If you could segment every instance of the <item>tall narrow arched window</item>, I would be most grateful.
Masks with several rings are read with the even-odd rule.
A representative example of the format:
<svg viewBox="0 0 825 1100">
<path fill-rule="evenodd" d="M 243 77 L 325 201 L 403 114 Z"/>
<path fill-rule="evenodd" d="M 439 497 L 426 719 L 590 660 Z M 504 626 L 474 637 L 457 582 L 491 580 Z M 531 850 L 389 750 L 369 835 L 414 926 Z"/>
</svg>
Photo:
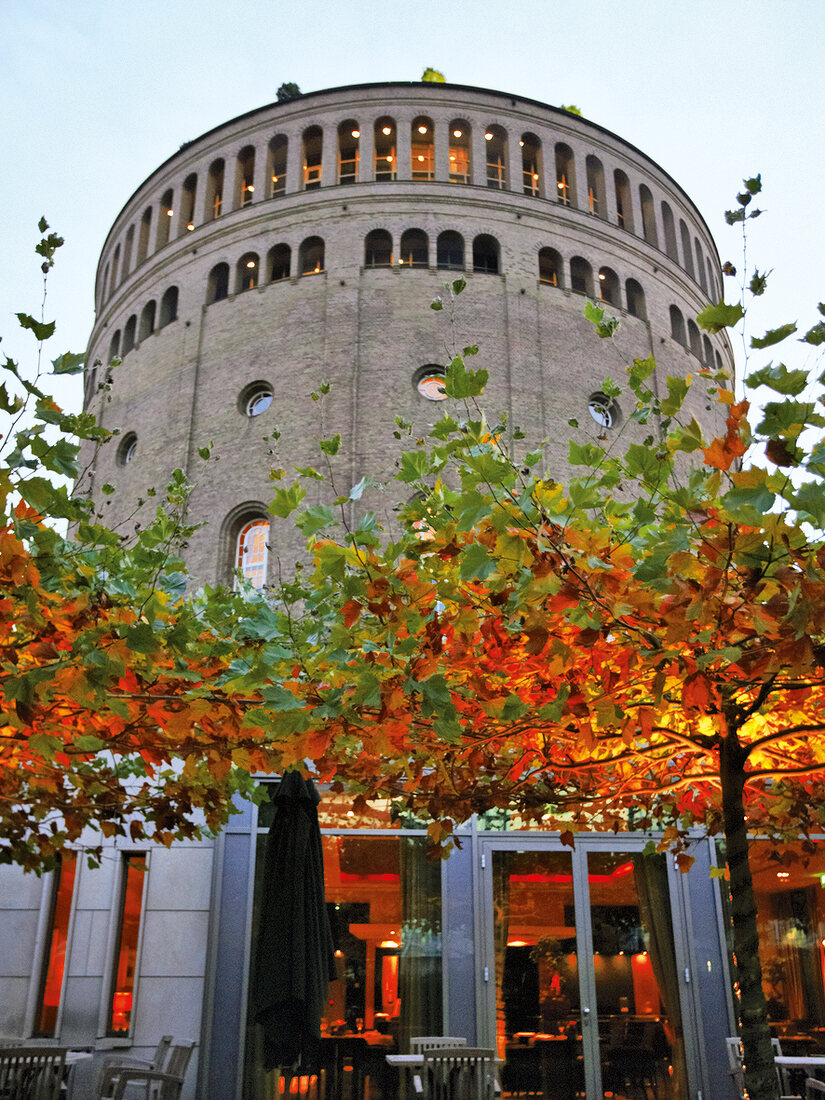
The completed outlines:
<svg viewBox="0 0 825 1100">
<path fill-rule="evenodd" d="M 161 300 L 160 313 L 158 328 L 162 328 L 171 323 L 177 320 L 178 312 L 178 286 L 171 286 L 165 292 Z"/>
<path fill-rule="evenodd" d="M 223 158 L 218 158 L 210 165 L 207 176 L 205 214 L 206 219 L 215 219 L 222 213 L 225 172 L 225 162 Z"/>
<path fill-rule="evenodd" d="M 149 250 L 150 244 L 152 213 L 152 207 L 147 207 L 142 215 L 139 232 L 136 264 L 142 263 L 147 257 Z"/>
<path fill-rule="evenodd" d="M 522 167 L 523 189 L 525 194 L 537 197 L 542 194 L 542 179 L 543 175 L 541 143 L 539 138 L 534 133 L 528 132 L 521 135 L 520 143 L 522 158 Z"/>
<path fill-rule="evenodd" d="M 714 355 L 715 366 L 718 371 L 722 371 L 724 369 L 722 359 L 719 352 L 715 350 Z"/>
<path fill-rule="evenodd" d="M 136 335 L 137 317 L 133 314 L 128 319 L 124 328 L 123 339 L 122 356 L 124 357 L 135 347 Z"/>
<path fill-rule="evenodd" d="M 499 242 L 489 234 L 482 234 L 475 237 L 473 244 L 473 271 L 480 273 L 498 274 L 500 269 L 499 258 Z"/>
<path fill-rule="evenodd" d="M 508 187 L 507 173 L 508 151 L 507 134 L 503 127 L 494 124 L 489 126 L 485 132 L 486 152 L 486 176 L 488 188 L 501 190 Z"/>
<path fill-rule="evenodd" d="M 576 207 L 576 198 L 575 162 L 573 152 L 567 144 L 560 142 L 555 145 L 556 191 L 556 197 L 558 202 L 563 205 Z"/>
<path fill-rule="evenodd" d="M 666 254 L 678 264 L 679 260 L 674 218 L 670 205 L 663 199 L 661 206 L 665 250 Z"/>
<path fill-rule="evenodd" d="M 571 259 L 570 264 L 570 285 L 572 290 L 576 293 L 585 294 L 593 298 L 593 279 L 591 266 L 583 257 L 576 256 Z"/>
<path fill-rule="evenodd" d="M 705 269 L 704 258 L 698 238 L 694 238 L 694 244 L 696 264 L 696 269 L 699 282 L 706 294 L 708 289 Z"/>
<path fill-rule="evenodd" d="M 469 123 L 462 119 L 453 119 L 449 125 L 449 159 L 450 181 L 467 184 L 471 182 L 472 176 L 471 145 L 471 128 Z"/>
<path fill-rule="evenodd" d="M 639 188 L 639 194 L 642 217 L 643 236 L 646 241 L 658 248 L 658 237 L 653 199 L 650 190 L 645 184 L 641 184 Z"/>
<path fill-rule="evenodd" d="M 131 269 L 131 262 L 134 239 L 134 225 L 130 225 L 126 235 L 123 256 L 122 276 L 125 280 Z"/>
<path fill-rule="evenodd" d="M 108 355 L 108 362 L 109 362 L 120 357 L 120 345 L 121 335 L 120 330 L 116 330 L 110 341 Z"/>
<path fill-rule="evenodd" d="M 156 247 L 159 248 L 164 246 L 168 242 L 170 235 L 170 226 L 174 215 L 173 202 L 173 193 L 170 188 L 163 195 L 160 201 L 158 213 Z"/>
<path fill-rule="evenodd" d="M 427 233 L 419 229 L 408 229 L 402 234 L 400 246 L 399 264 L 408 267 L 429 267 L 429 245 Z"/>
<path fill-rule="evenodd" d="M 619 226 L 630 232 L 634 231 L 631 189 L 627 175 L 620 169 L 614 169 L 614 181 L 617 221 Z"/>
<path fill-rule="evenodd" d="M 353 183 L 358 181 L 360 130 L 355 119 L 348 119 L 338 125 L 338 155 L 337 180 L 339 184 Z"/>
<path fill-rule="evenodd" d="M 252 203 L 254 196 L 255 150 L 254 146 L 248 145 L 241 149 L 237 156 L 236 169 L 235 195 L 234 208 L 240 208 Z"/>
<path fill-rule="evenodd" d="M 376 180 L 394 180 L 396 176 L 397 136 L 395 119 L 385 116 L 375 121 L 374 128 L 374 167 Z"/>
<path fill-rule="evenodd" d="M 101 301 L 105 301 L 108 297 L 107 290 L 109 279 L 110 264 L 107 262 L 104 268 L 103 274 L 100 286 Z"/>
<path fill-rule="evenodd" d="M 317 125 L 306 128 L 302 136 L 302 184 L 304 190 L 318 189 L 321 185 L 322 177 L 322 156 L 323 136 L 321 128 Z"/>
<path fill-rule="evenodd" d="M 620 306 L 620 286 L 618 278 L 615 272 L 607 266 L 600 268 L 598 275 L 598 287 L 600 300 L 615 306 Z"/>
<path fill-rule="evenodd" d="M 259 283 L 260 278 L 258 253 L 248 252 L 241 256 L 236 265 L 236 283 L 235 292 L 239 293 L 256 287 Z"/>
<path fill-rule="evenodd" d="M 683 264 L 685 270 L 692 278 L 695 277 L 692 254 L 691 244 L 688 227 L 684 220 L 680 218 L 680 232 L 682 248 Z"/>
<path fill-rule="evenodd" d="M 703 334 L 702 338 L 703 360 L 705 364 L 709 369 L 713 369 L 714 365 L 714 360 L 713 349 L 709 338 L 707 334 Z"/>
<path fill-rule="evenodd" d="M 689 348 L 692 354 L 701 360 L 702 358 L 702 352 L 701 339 L 698 327 L 693 320 L 688 320 L 688 332 Z"/>
<path fill-rule="evenodd" d="M 673 339 L 683 346 L 686 346 L 686 334 L 683 316 L 680 310 L 674 305 L 670 305 L 670 311 L 671 333 Z"/>
<path fill-rule="evenodd" d="M 625 289 L 628 313 L 638 318 L 647 320 L 646 304 L 644 292 L 642 286 L 634 279 L 630 278 L 626 280 Z"/>
<path fill-rule="evenodd" d="M 380 229 L 370 231 L 365 238 L 365 250 L 364 263 L 365 267 L 391 267 L 393 262 L 392 247 L 392 237 L 388 231 Z"/>
<path fill-rule="evenodd" d="M 413 180 L 431 180 L 435 178 L 434 159 L 434 132 L 432 119 L 425 116 L 419 116 L 412 121 L 411 128 L 411 174 Z"/>
<path fill-rule="evenodd" d="M 195 227 L 195 209 L 197 185 L 197 177 L 196 173 L 191 173 L 184 181 L 181 192 L 178 226 L 178 235 L 193 231 Z"/>
<path fill-rule="evenodd" d="M 286 188 L 287 155 L 288 151 L 288 138 L 284 135 L 277 135 L 269 142 L 268 151 L 267 178 L 269 182 L 269 197 L 276 197 L 285 194 Z"/>
<path fill-rule="evenodd" d="M 270 281 L 280 281 L 289 278 L 291 273 L 291 250 L 289 245 L 282 243 L 273 247 L 270 251 L 268 257 L 268 268 Z"/>
<path fill-rule="evenodd" d="M 714 275 L 713 266 L 709 256 L 706 259 L 708 287 L 708 292 L 712 299 L 718 296 L 718 292 Z"/>
<path fill-rule="evenodd" d="M 464 256 L 464 239 L 457 231 L 444 231 L 437 237 L 437 265 L 439 269 L 448 270 L 463 270 L 465 265 Z"/>
<path fill-rule="evenodd" d="M 587 188 L 588 196 L 588 207 L 591 213 L 601 218 L 606 218 L 606 205 L 604 175 L 603 167 L 601 161 L 593 155 L 587 155 L 586 160 Z"/>
<path fill-rule="evenodd" d="M 235 563 L 236 569 L 244 580 L 256 588 L 262 588 L 266 583 L 268 559 L 268 543 L 270 528 L 269 520 L 263 518 L 256 518 L 244 524 L 241 528 L 237 537 Z"/>
<path fill-rule="evenodd" d="M 540 250 L 538 256 L 539 278 L 540 283 L 558 287 L 562 285 L 562 266 L 560 254 L 554 249 L 546 247 Z"/>
<path fill-rule="evenodd" d="M 115 249 L 112 262 L 110 283 L 109 288 L 109 294 L 110 296 L 114 293 L 119 281 L 120 244 L 118 244 Z"/>
<path fill-rule="evenodd" d="M 305 239 L 301 244 L 299 250 L 299 267 L 301 275 L 310 275 L 324 272 L 325 254 L 324 240 L 318 236 L 312 236 Z"/>
<path fill-rule="evenodd" d="M 144 307 L 141 313 L 138 337 L 139 341 L 141 342 L 152 334 L 155 328 L 156 304 L 154 300 L 150 300 Z"/>
<path fill-rule="evenodd" d="M 208 279 L 206 303 L 207 305 L 227 298 L 229 293 L 229 266 L 226 262 L 218 264 L 211 269 Z"/>
</svg>

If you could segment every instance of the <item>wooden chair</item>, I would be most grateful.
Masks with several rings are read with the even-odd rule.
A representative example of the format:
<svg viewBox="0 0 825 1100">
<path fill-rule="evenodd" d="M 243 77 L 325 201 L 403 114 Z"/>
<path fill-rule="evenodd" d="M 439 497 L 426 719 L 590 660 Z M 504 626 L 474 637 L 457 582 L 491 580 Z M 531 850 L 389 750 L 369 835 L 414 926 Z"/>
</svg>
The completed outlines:
<svg viewBox="0 0 825 1100">
<path fill-rule="evenodd" d="M 65 1071 L 66 1048 L 14 1046 L 0 1049 L 0 1099 L 5 1100 L 55 1100 L 59 1097 Z"/>
<path fill-rule="evenodd" d="M 163 1070 L 146 1069 L 120 1064 L 108 1065 L 100 1080 L 96 1100 L 123 1100 L 126 1088 L 133 1084 L 143 1084 L 147 1100 L 151 1097 L 161 1100 L 178 1100 L 180 1095 L 189 1062 L 196 1044 L 192 1041 L 182 1041 L 170 1045 Z"/>
<path fill-rule="evenodd" d="M 440 1048 L 423 1051 L 424 1065 L 421 1077 L 414 1077 L 415 1091 L 429 1100 L 495 1100 L 499 1090 L 497 1078 L 496 1053 L 494 1049 L 460 1046 L 451 1048 Z"/>
</svg>

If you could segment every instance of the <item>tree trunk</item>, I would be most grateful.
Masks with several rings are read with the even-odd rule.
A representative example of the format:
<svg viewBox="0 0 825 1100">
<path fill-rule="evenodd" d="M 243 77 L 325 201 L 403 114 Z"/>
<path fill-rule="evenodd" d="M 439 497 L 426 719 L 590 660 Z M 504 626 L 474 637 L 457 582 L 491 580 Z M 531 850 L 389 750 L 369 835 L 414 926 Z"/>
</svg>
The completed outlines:
<svg viewBox="0 0 825 1100">
<path fill-rule="evenodd" d="M 779 1090 L 763 989 L 755 902 L 748 850 L 748 840 L 744 808 L 745 761 L 747 757 L 734 732 L 720 742 L 720 771 L 724 827 L 726 840 L 734 950 L 738 983 L 738 1005 L 745 1066 L 745 1085 L 750 1100 L 779 1100 Z"/>
</svg>

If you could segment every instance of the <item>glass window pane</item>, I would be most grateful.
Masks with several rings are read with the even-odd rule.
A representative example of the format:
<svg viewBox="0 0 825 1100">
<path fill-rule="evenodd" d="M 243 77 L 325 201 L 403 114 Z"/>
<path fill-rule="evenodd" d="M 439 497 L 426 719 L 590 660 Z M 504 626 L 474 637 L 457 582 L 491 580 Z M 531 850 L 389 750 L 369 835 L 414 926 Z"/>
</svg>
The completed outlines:
<svg viewBox="0 0 825 1100">
<path fill-rule="evenodd" d="M 53 909 L 49 933 L 49 940 L 45 955 L 41 986 L 36 1034 L 45 1037 L 55 1036 L 56 1024 L 65 967 L 65 957 L 72 898 L 77 865 L 76 853 L 66 851 L 62 857 L 60 867 L 55 873 L 56 879 L 53 897 Z"/>
<path fill-rule="evenodd" d="M 132 853 L 124 856 L 123 881 L 120 909 L 118 934 L 108 1033 L 117 1035 L 129 1032 L 131 1024 L 134 1000 L 137 954 L 141 915 L 146 857 L 146 853 Z"/>
</svg>

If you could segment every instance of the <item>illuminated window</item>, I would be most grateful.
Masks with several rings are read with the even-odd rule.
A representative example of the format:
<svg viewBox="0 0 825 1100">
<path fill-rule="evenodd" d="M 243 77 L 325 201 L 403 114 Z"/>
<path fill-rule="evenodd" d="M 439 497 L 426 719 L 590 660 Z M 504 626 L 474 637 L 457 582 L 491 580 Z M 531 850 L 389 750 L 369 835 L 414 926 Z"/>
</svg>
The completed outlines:
<svg viewBox="0 0 825 1100">
<path fill-rule="evenodd" d="M 376 121 L 374 129 L 374 152 L 375 180 L 394 180 L 396 176 L 396 125 L 393 119 L 383 116 Z"/>
<path fill-rule="evenodd" d="M 263 587 L 266 581 L 268 554 L 268 541 L 270 525 L 266 519 L 258 518 L 245 524 L 238 535 L 236 565 L 242 577 L 254 587 L 259 589 Z"/>
<path fill-rule="evenodd" d="M 523 133 L 520 142 L 522 161 L 523 189 L 525 194 L 537 197 L 541 195 L 541 177 L 542 173 L 541 162 L 541 144 L 539 139 L 534 133 Z"/>
<path fill-rule="evenodd" d="M 555 147 L 556 184 L 556 197 L 559 204 L 576 207 L 576 189 L 574 156 L 570 147 L 564 143 L 557 143 Z"/>
<path fill-rule="evenodd" d="M 606 207 L 604 183 L 604 173 L 601 161 L 593 155 L 588 155 L 586 159 L 586 167 L 589 211 L 600 218 L 606 218 Z"/>
<path fill-rule="evenodd" d="M 60 863 L 54 875 L 48 943 L 45 952 L 38 999 L 38 1012 L 34 1033 L 39 1037 L 51 1037 L 55 1035 L 66 960 L 66 950 L 73 892 L 77 866 L 76 853 L 67 851 L 62 855 Z"/>
<path fill-rule="evenodd" d="M 133 1017 L 139 937 L 146 866 L 146 853 L 125 853 L 123 857 L 120 900 L 118 910 L 118 928 L 107 1034 L 117 1035 L 129 1032 Z"/>
<path fill-rule="evenodd" d="M 555 249 L 549 248 L 542 248 L 539 253 L 539 282 L 557 287 L 562 285 L 561 273 L 562 269 L 561 257 Z"/>
<path fill-rule="evenodd" d="M 392 252 L 392 238 L 389 231 L 379 229 L 370 231 L 365 239 L 365 267 L 386 267 L 391 266 L 393 261 Z"/>
<path fill-rule="evenodd" d="M 210 166 L 207 178 L 206 217 L 213 219 L 219 217 L 222 211 L 225 165 L 225 161 L 221 158 L 214 161 Z"/>
<path fill-rule="evenodd" d="M 322 273 L 324 269 L 325 257 L 325 248 L 323 239 L 313 235 L 302 242 L 299 249 L 299 268 L 301 276 Z"/>
<path fill-rule="evenodd" d="M 619 281 L 615 272 L 610 267 L 603 267 L 599 270 L 598 277 L 598 287 L 600 300 L 615 306 L 620 306 L 620 296 Z"/>
<path fill-rule="evenodd" d="M 409 229 L 403 233 L 401 239 L 399 263 L 406 267 L 427 267 L 429 262 L 429 247 L 427 234 L 419 229 Z"/>
<path fill-rule="evenodd" d="M 253 201 L 254 193 L 255 149 L 251 146 L 246 146 L 238 153 L 236 171 L 236 185 L 235 208 L 246 206 Z"/>
<path fill-rule="evenodd" d="M 434 165 L 434 152 L 433 125 L 432 120 L 427 117 L 421 116 L 413 120 L 411 127 L 411 174 L 413 180 L 431 180 L 435 178 Z"/>
<path fill-rule="evenodd" d="M 487 176 L 487 187 L 494 189 L 507 189 L 507 136 L 505 130 L 497 125 L 491 125 L 485 132 Z"/>
<path fill-rule="evenodd" d="M 471 129 L 467 120 L 457 119 L 451 122 L 449 128 L 449 159 L 450 181 L 467 184 L 471 182 Z"/>
<path fill-rule="evenodd" d="M 450 270 L 464 270 L 464 239 L 457 231 L 444 231 L 437 237 L 437 265 L 439 269 Z"/>
<path fill-rule="evenodd" d="M 193 231 L 195 227 L 195 209 L 197 185 L 197 176 L 193 172 L 185 179 L 181 193 L 178 229 L 178 235 Z"/>
<path fill-rule="evenodd" d="M 156 247 L 160 248 L 168 242 L 170 235 L 170 227 L 174 213 L 173 206 L 173 191 L 170 189 L 165 192 L 160 201 L 158 212 L 157 231 Z"/>
<path fill-rule="evenodd" d="M 303 190 L 317 189 L 321 186 L 322 172 L 322 129 L 317 126 L 313 126 L 304 131 L 302 142 L 302 158 Z"/>
<path fill-rule="evenodd" d="M 270 196 L 275 197 L 285 194 L 286 188 L 286 179 L 288 138 L 283 135 L 279 135 L 270 140 L 268 154 L 269 159 L 267 176 L 269 180 Z"/>
<path fill-rule="evenodd" d="M 238 261 L 236 267 L 236 293 L 255 288 L 259 282 L 259 256 L 255 253 L 245 253 Z"/>
<path fill-rule="evenodd" d="M 353 119 L 347 119 L 338 126 L 338 184 L 355 183 L 358 178 L 360 131 L 357 122 Z"/>
</svg>

